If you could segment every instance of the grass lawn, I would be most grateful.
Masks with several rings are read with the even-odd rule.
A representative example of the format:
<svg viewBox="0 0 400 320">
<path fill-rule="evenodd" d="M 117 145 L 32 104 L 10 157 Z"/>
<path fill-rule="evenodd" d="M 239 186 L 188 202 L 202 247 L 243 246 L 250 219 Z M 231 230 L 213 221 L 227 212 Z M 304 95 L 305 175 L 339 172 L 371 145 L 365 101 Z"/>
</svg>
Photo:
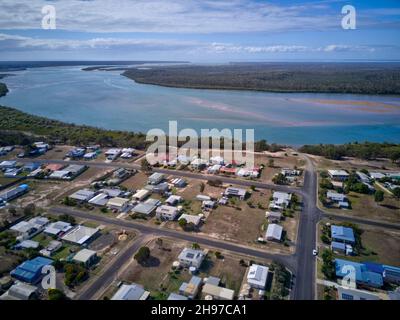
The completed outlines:
<svg viewBox="0 0 400 320">
<path fill-rule="evenodd" d="M 377 220 L 384 220 L 399 223 L 400 221 L 400 208 L 399 201 L 395 199 L 391 195 L 386 194 L 383 202 L 379 203 L 379 204 L 375 202 L 373 195 L 359 194 L 360 193 L 351 192 L 347 195 L 351 204 L 352 208 L 351 210 L 347 210 L 331 208 L 323 208 L 326 210 L 338 214 L 351 216 L 370 219 Z"/>
</svg>

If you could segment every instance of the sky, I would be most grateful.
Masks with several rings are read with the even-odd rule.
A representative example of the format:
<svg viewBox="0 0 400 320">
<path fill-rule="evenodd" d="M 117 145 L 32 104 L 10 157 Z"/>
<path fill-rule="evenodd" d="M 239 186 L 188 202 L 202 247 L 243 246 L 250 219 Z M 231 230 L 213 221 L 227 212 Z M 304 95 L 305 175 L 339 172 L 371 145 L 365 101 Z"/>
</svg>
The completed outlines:
<svg viewBox="0 0 400 320">
<path fill-rule="evenodd" d="M 400 60 L 400 0 L 280 0 L 263 1 L 254 0 L 71 0 L 0 0 L 0 60 L 8 61 L 27 60 L 165 60 L 200 62 L 259 61 L 287 61 Z M 342 29 L 342 7 L 352 5 L 356 11 L 356 29 Z M 45 16 L 41 9 L 49 4 L 55 8 L 55 29 L 42 29 L 42 21 Z"/>
</svg>

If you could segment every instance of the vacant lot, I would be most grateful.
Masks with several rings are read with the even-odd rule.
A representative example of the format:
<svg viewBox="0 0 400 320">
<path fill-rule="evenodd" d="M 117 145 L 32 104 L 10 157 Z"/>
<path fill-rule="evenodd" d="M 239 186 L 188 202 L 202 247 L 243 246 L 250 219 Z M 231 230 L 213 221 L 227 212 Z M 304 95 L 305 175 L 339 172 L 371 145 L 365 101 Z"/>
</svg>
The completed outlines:
<svg viewBox="0 0 400 320">
<path fill-rule="evenodd" d="M 121 183 L 121 186 L 125 187 L 130 190 L 137 190 L 143 188 L 146 184 L 147 186 L 148 175 L 140 171 L 138 172 L 129 178 L 125 180 Z"/>
<path fill-rule="evenodd" d="M 337 214 L 377 220 L 387 220 L 385 221 L 400 223 L 400 205 L 398 200 L 386 193 L 385 192 L 385 196 L 384 201 L 380 203 L 375 203 L 373 195 L 368 195 L 351 192 L 348 195 L 349 200 L 351 203 L 352 209 L 350 210 L 331 208 L 325 208 L 323 209 Z"/>
<path fill-rule="evenodd" d="M 367 261 L 381 263 L 400 267 L 400 252 L 398 248 L 400 241 L 400 232 L 384 229 L 371 227 L 366 225 L 358 224 L 359 228 L 363 230 L 361 237 L 362 249 L 359 255 L 355 256 L 351 256 L 337 255 L 338 257 L 354 261 L 363 262 Z M 323 220 L 320 225 L 329 221 L 330 224 L 341 223 L 331 220 Z"/>
</svg>

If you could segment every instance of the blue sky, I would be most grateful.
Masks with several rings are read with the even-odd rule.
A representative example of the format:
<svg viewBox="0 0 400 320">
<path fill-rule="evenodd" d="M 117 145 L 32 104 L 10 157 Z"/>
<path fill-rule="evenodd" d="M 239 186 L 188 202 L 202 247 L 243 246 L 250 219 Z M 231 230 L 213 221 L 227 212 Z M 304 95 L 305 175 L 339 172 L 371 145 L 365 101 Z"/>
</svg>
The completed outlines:
<svg viewBox="0 0 400 320">
<path fill-rule="evenodd" d="M 88 0 L 0 0 L 0 60 L 186 60 L 196 62 L 256 61 L 273 60 L 351 60 L 355 59 L 372 60 L 400 60 L 400 0 L 394 0 L 294 0 L 290 1 L 232 0 Z M 354 5 L 357 13 L 357 30 L 344 30 L 341 26 L 343 5 Z M 41 30 L 42 6 L 51 4 L 56 8 L 56 30 Z"/>
</svg>

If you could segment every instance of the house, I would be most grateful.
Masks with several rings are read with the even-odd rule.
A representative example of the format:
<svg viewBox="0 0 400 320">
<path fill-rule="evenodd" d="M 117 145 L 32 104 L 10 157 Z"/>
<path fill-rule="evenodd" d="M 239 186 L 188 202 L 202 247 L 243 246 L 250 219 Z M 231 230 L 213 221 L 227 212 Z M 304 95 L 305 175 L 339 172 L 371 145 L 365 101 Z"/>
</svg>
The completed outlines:
<svg viewBox="0 0 400 320">
<path fill-rule="evenodd" d="M 7 191 L 0 193 L 0 199 L 4 201 L 4 202 L 8 202 L 13 200 L 21 196 L 29 191 L 29 187 L 27 184 L 23 184 L 11 189 Z"/>
<path fill-rule="evenodd" d="M 44 169 L 48 171 L 58 171 L 65 167 L 65 165 L 61 164 L 48 164 Z"/>
<path fill-rule="evenodd" d="M 155 199 L 149 199 L 146 201 L 138 204 L 131 210 L 135 213 L 141 214 L 148 215 L 152 214 L 156 209 L 158 205 L 159 201 Z M 152 200 L 156 200 L 157 201 L 152 201 Z"/>
<path fill-rule="evenodd" d="M 36 299 L 38 290 L 38 288 L 29 284 L 23 283 L 18 281 L 7 290 L 4 294 L 0 296 L 0 300 L 27 300 Z"/>
<path fill-rule="evenodd" d="M 83 165 L 70 165 L 63 169 L 63 171 L 68 171 L 70 179 L 72 179 L 78 176 L 79 175 L 87 169 L 87 166 Z"/>
<path fill-rule="evenodd" d="M 185 219 L 187 223 L 191 223 L 195 226 L 198 227 L 201 221 L 201 216 L 197 215 L 182 214 L 178 220 Z"/>
<path fill-rule="evenodd" d="M 356 174 L 359 180 L 360 181 L 364 183 L 370 183 L 371 179 L 368 175 L 362 172 L 358 171 L 357 170 Z"/>
<path fill-rule="evenodd" d="M 15 245 L 14 249 L 37 249 L 39 246 L 39 242 L 30 240 L 25 240 Z"/>
<path fill-rule="evenodd" d="M 192 266 L 198 269 L 200 267 L 206 256 L 206 255 L 203 250 L 199 250 L 188 248 L 184 248 L 179 255 L 178 258 L 179 261 L 181 266 L 186 267 L 192 267 Z"/>
<path fill-rule="evenodd" d="M 211 200 L 207 200 L 202 202 L 202 209 L 205 210 L 211 210 L 215 208 L 216 206 L 216 202 Z"/>
<path fill-rule="evenodd" d="M 340 278 L 344 277 L 349 274 L 349 269 L 354 269 L 356 283 L 373 287 L 379 288 L 383 286 L 383 278 L 381 274 L 371 271 L 369 271 L 366 265 L 361 263 L 351 262 L 353 261 L 339 259 L 335 259 L 335 268 L 336 276 Z"/>
<path fill-rule="evenodd" d="M 191 161 L 190 165 L 193 169 L 197 170 L 201 170 L 201 169 L 205 168 L 208 163 L 208 161 L 200 158 L 195 158 L 195 159 Z"/>
<path fill-rule="evenodd" d="M 62 247 L 62 242 L 54 240 L 53 240 L 49 242 L 49 243 L 44 249 L 40 250 L 40 254 L 47 257 L 50 257 L 57 251 Z"/>
<path fill-rule="evenodd" d="M 10 272 L 10 275 L 15 278 L 24 282 L 33 284 L 38 282 L 43 276 L 42 271 L 42 267 L 53 264 L 53 260 L 47 258 L 41 257 L 37 257 L 33 259 L 25 261 Z"/>
<path fill-rule="evenodd" d="M 129 172 L 125 169 L 124 168 L 120 168 L 116 170 L 112 173 L 113 178 L 118 179 L 120 180 L 125 178 L 129 176 Z"/>
<path fill-rule="evenodd" d="M 342 194 L 332 191 L 327 191 L 327 198 L 332 201 L 338 204 L 340 208 L 341 207 L 346 208 L 349 206 L 346 195 Z"/>
<path fill-rule="evenodd" d="M 172 206 L 176 205 L 182 201 L 184 199 L 180 196 L 174 195 L 169 196 L 166 200 L 166 203 Z"/>
<path fill-rule="evenodd" d="M 95 196 L 96 193 L 88 189 L 83 189 L 76 191 L 76 192 L 69 196 L 69 198 L 75 200 L 79 202 L 86 202 L 88 201 Z"/>
<path fill-rule="evenodd" d="M 115 197 L 108 200 L 107 205 L 107 207 L 111 209 L 112 210 L 124 211 L 128 206 L 129 202 L 129 199 L 119 197 Z"/>
<path fill-rule="evenodd" d="M 120 156 L 121 152 L 121 149 L 113 148 L 111 149 L 110 149 L 105 152 L 105 155 L 109 161 L 110 159 L 111 161 L 116 159 Z"/>
<path fill-rule="evenodd" d="M 283 229 L 283 227 L 277 224 L 269 224 L 266 233 L 266 239 L 269 241 L 281 241 Z"/>
<path fill-rule="evenodd" d="M 90 152 L 85 154 L 84 154 L 83 158 L 85 159 L 83 160 L 92 160 L 96 158 L 97 158 L 97 152 Z"/>
<path fill-rule="evenodd" d="M 39 142 L 34 142 L 33 145 L 34 146 L 39 149 L 42 149 L 49 150 L 50 148 L 49 144 L 46 143 L 42 141 L 37 141 Z"/>
<path fill-rule="evenodd" d="M 74 255 L 73 260 L 74 261 L 78 263 L 82 263 L 87 267 L 89 267 L 96 262 L 98 258 L 97 255 L 96 251 L 90 250 L 85 248 L 81 250 Z"/>
<path fill-rule="evenodd" d="M 207 295 L 212 297 L 212 299 L 219 300 L 233 300 L 234 298 L 234 292 L 233 290 L 222 287 L 212 284 L 206 283 L 203 287 L 202 292 L 202 296 L 204 299 Z"/>
<path fill-rule="evenodd" d="M 344 243 L 353 244 L 355 243 L 355 239 L 354 232 L 352 228 L 346 227 L 341 226 L 331 225 L 331 236 L 333 241 L 338 242 Z"/>
<path fill-rule="evenodd" d="M 179 294 L 183 295 L 189 298 L 190 299 L 194 299 L 197 295 L 199 291 L 199 289 L 202 283 L 202 279 L 200 277 L 196 276 L 192 276 L 192 277 L 189 282 L 190 283 L 183 282 L 179 289 Z"/>
<path fill-rule="evenodd" d="M 156 185 L 150 185 L 145 186 L 145 189 L 158 194 L 164 194 L 169 191 L 169 185 L 167 182 L 163 182 Z"/>
<path fill-rule="evenodd" d="M 178 155 L 177 160 L 177 161 L 183 165 L 187 165 L 190 164 L 190 158 L 188 156 L 184 155 Z"/>
<path fill-rule="evenodd" d="M 376 294 L 366 291 L 353 288 L 348 288 L 343 286 L 339 286 L 337 287 L 338 299 L 341 300 L 380 300 L 380 297 Z"/>
<path fill-rule="evenodd" d="M 349 176 L 348 172 L 344 170 L 328 170 L 328 174 L 331 179 L 334 180 L 338 181 L 342 181 L 346 180 Z"/>
<path fill-rule="evenodd" d="M 149 176 L 148 180 L 148 184 L 152 185 L 156 185 L 160 183 L 165 179 L 165 175 L 161 173 L 156 173 L 158 172 L 154 173 L 150 176 Z"/>
<path fill-rule="evenodd" d="M 187 183 L 184 179 L 180 178 L 176 178 L 171 181 L 171 183 L 172 183 L 174 187 L 181 188 L 182 188 L 186 187 Z"/>
<path fill-rule="evenodd" d="M 99 191 L 106 194 L 111 198 L 112 197 L 119 197 L 121 196 L 123 192 L 118 188 L 104 188 Z"/>
<path fill-rule="evenodd" d="M 141 190 L 137 190 L 137 192 L 133 195 L 133 199 L 138 200 L 136 201 L 141 201 L 148 197 L 151 193 L 151 191 L 144 189 L 139 189 Z"/>
<path fill-rule="evenodd" d="M 110 300 L 147 300 L 150 294 L 150 292 L 144 290 L 144 289 L 141 285 L 134 283 L 133 283 L 129 285 L 123 284 Z"/>
<path fill-rule="evenodd" d="M 22 240 L 29 239 L 42 232 L 49 221 L 47 218 L 43 217 L 35 217 L 27 221 L 22 221 L 12 226 L 10 229 L 18 234 L 17 239 L 18 240 Z"/>
<path fill-rule="evenodd" d="M 299 176 L 301 174 L 300 170 L 291 169 L 287 168 L 283 168 L 281 171 L 281 174 L 286 177 L 292 177 Z"/>
<path fill-rule="evenodd" d="M 205 277 L 204 282 L 207 283 L 212 284 L 218 286 L 220 284 L 221 280 L 220 278 L 212 276 L 210 276 L 206 278 Z"/>
<path fill-rule="evenodd" d="M 388 265 L 386 265 L 370 262 L 363 262 L 366 267 L 368 271 L 379 273 L 383 278 L 385 282 L 391 283 L 400 284 L 400 268 Z"/>
<path fill-rule="evenodd" d="M 165 205 L 162 205 L 156 209 L 156 217 L 160 219 L 167 220 L 171 220 L 169 221 L 175 220 L 178 215 L 179 215 L 180 211 L 177 207 Z"/>
<path fill-rule="evenodd" d="M 211 201 L 211 197 L 210 197 L 206 195 L 202 195 L 200 194 L 196 196 L 196 200 L 203 201 Z"/>
<path fill-rule="evenodd" d="M 343 243 L 344 242 L 338 242 L 332 241 L 331 243 L 331 247 L 332 251 L 342 254 L 348 255 L 352 255 L 353 253 L 353 249 L 351 245 Z"/>
<path fill-rule="evenodd" d="M 58 171 L 53 171 L 49 176 L 50 179 L 67 180 L 70 178 L 70 172 L 65 170 L 56 170 Z"/>
<path fill-rule="evenodd" d="M 279 223 L 282 218 L 282 213 L 280 212 L 274 211 L 268 212 L 267 210 L 266 215 L 266 217 L 268 221 L 268 223 Z"/>
<path fill-rule="evenodd" d="M 75 244 L 82 245 L 85 243 L 97 234 L 99 230 L 98 228 L 92 228 L 81 225 L 78 225 L 64 235 L 63 235 L 61 239 L 68 242 Z"/>
<path fill-rule="evenodd" d="M 12 161 L 6 160 L 7 161 L 2 161 L 0 164 L 0 170 L 11 169 L 15 168 L 17 163 L 16 161 Z"/>
<path fill-rule="evenodd" d="M 213 156 L 215 157 L 210 157 L 210 163 L 214 165 L 224 165 L 224 158 L 220 156 Z"/>
<path fill-rule="evenodd" d="M 247 276 L 247 283 L 253 288 L 263 290 L 265 289 L 268 276 L 269 268 L 265 266 L 263 266 L 256 264 L 252 264 L 249 269 Z"/>
<path fill-rule="evenodd" d="M 383 173 L 377 172 L 370 172 L 369 174 L 372 179 L 377 180 L 385 178 L 387 176 Z"/>
<path fill-rule="evenodd" d="M 86 149 L 84 148 L 74 148 L 68 152 L 66 156 L 73 159 L 77 159 L 81 158 L 85 155 Z"/>
<path fill-rule="evenodd" d="M 104 193 L 100 193 L 89 200 L 88 203 L 94 205 L 99 206 L 103 206 L 107 205 L 109 198 L 110 198 L 108 194 Z"/>
<path fill-rule="evenodd" d="M 235 175 L 238 169 L 237 168 L 229 167 L 225 166 L 220 169 L 220 173 L 226 174 L 229 175 Z"/>
<path fill-rule="evenodd" d="M 44 170 L 40 168 L 39 168 L 35 170 L 34 170 L 27 175 L 27 177 L 31 177 L 35 178 L 40 175 L 40 174 L 44 172 Z"/>
<path fill-rule="evenodd" d="M 237 197 L 241 200 L 244 200 L 247 193 L 248 192 L 244 189 L 231 187 L 229 187 L 225 190 L 224 195 L 227 197 Z"/>
<path fill-rule="evenodd" d="M 38 169 L 41 165 L 38 163 L 33 162 L 29 163 L 26 163 L 23 168 L 25 171 L 32 172 Z"/>
<path fill-rule="evenodd" d="M 170 294 L 167 299 L 168 300 L 188 300 L 188 298 L 186 296 L 177 294 L 175 293 L 170 293 Z"/>
<path fill-rule="evenodd" d="M 253 168 L 254 169 L 244 168 L 240 168 L 236 173 L 237 176 L 242 177 L 248 177 L 257 178 L 259 175 L 259 171 Z"/>
<path fill-rule="evenodd" d="M 11 178 L 17 177 L 18 175 L 22 173 L 22 168 L 15 168 L 11 169 L 6 169 L 5 174 L 4 172 L 4 177 Z"/>
<path fill-rule="evenodd" d="M 270 207 L 272 203 L 273 205 L 274 206 L 282 208 L 285 208 L 289 206 L 292 196 L 292 194 L 284 192 L 274 192 L 272 196 L 273 200 L 271 202 Z"/>
<path fill-rule="evenodd" d="M 217 164 L 216 164 L 214 165 L 213 165 L 207 169 L 208 173 L 212 174 L 216 174 L 219 173 L 220 169 L 221 169 L 221 165 Z"/>
</svg>

